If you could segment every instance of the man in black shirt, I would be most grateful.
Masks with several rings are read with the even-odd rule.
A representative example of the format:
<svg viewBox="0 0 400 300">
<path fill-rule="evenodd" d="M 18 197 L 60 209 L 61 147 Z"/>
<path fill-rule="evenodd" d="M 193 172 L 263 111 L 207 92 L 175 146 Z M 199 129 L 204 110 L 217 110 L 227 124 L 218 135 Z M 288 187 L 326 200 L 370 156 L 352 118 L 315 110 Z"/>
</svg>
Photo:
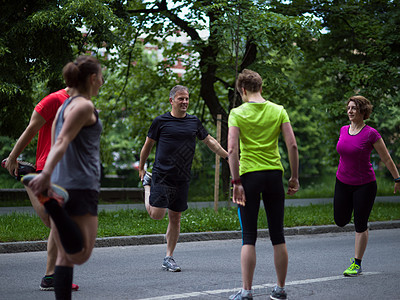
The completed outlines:
<svg viewBox="0 0 400 300">
<path fill-rule="evenodd" d="M 169 99 L 171 106 L 171 111 L 155 118 L 148 132 L 148 136 L 140 153 L 139 174 L 145 189 L 145 207 L 152 219 L 163 219 L 168 208 L 169 223 L 166 234 L 167 244 L 166 256 L 162 264 L 163 269 L 177 273 L 182 270 L 176 263 L 173 256 L 180 232 L 180 221 L 182 212 L 188 208 L 187 202 L 191 167 L 195 151 L 196 137 L 201 140 L 214 152 L 224 158 L 228 159 L 228 154 L 214 138 L 210 136 L 197 117 L 187 114 L 189 102 L 189 96 L 188 87 L 177 85 L 171 89 Z M 151 175 L 144 170 L 144 165 L 156 141 L 156 155 Z"/>
</svg>

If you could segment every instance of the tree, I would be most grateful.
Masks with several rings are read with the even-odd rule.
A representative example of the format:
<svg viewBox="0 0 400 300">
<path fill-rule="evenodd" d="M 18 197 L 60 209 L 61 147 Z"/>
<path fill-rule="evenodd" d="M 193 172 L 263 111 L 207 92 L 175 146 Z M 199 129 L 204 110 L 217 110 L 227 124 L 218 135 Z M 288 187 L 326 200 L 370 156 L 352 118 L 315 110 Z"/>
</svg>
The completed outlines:
<svg viewBox="0 0 400 300">
<path fill-rule="evenodd" d="M 0 135 L 15 137 L 19 136 L 25 127 L 34 106 L 41 99 L 33 99 L 33 85 L 37 82 L 46 81 L 46 94 L 64 87 L 61 72 L 63 66 L 75 57 L 88 51 L 99 54 L 98 49 L 105 47 L 112 48 L 119 38 L 112 29 L 118 27 L 123 19 L 121 7 L 122 1 L 79 0 L 75 1 L 53 1 L 23 0 L 19 1 L 3 0 L 0 21 L 0 117 Z M 86 34 L 81 33 L 83 28 L 87 29 Z"/>
<path fill-rule="evenodd" d="M 166 0 L 147 2 L 146 7 L 137 9 L 133 6 L 127 11 L 139 19 L 143 14 L 147 15 L 149 25 L 143 29 L 146 35 L 144 42 L 159 43 L 158 39 L 164 40 L 169 36 L 185 32 L 190 38 L 190 42 L 186 45 L 175 45 L 164 51 L 164 55 L 176 59 L 176 54 L 189 53 L 186 74 L 182 81 L 190 82 L 193 89 L 191 97 L 198 95 L 203 99 L 215 122 L 218 114 L 222 114 L 222 145 L 226 149 L 227 133 L 227 121 L 229 110 L 242 102 L 236 94 L 234 86 L 237 73 L 246 68 L 250 67 L 260 73 L 266 80 L 265 94 L 276 102 L 283 104 L 290 104 L 290 94 L 294 93 L 282 70 L 289 62 L 279 57 L 293 58 L 300 55 L 299 49 L 294 43 L 296 35 L 309 35 L 313 30 L 313 21 L 304 17 L 286 17 L 280 14 L 270 12 L 268 8 L 268 1 L 252 1 L 248 0 L 226 1 L 172 1 L 173 6 L 169 6 Z M 227 165 L 223 164 L 224 187 L 226 192 L 229 184 L 229 171 Z M 203 29 L 207 29 L 209 33 L 208 39 L 203 39 L 198 32 Z M 198 57 L 197 64 L 193 57 Z"/>
<path fill-rule="evenodd" d="M 297 43 L 305 53 L 305 63 L 303 69 L 303 74 L 308 77 L 309 83 L 313 82 L 313 89 L 318 89 L 321 97 L 322 109 L 326 111 L 328 118 L 328 124 L 333 124 L 327 128 L 325 141 L 329 147 L 328 157 L 337 157 L 335 147 L 340 126 L 348 122 L 345 112 L 345 104 L 347 99 L 354 94 L 362 94 L 374 103 L 374 111 L 370 124 L 378 129 L 386 141 L 390 143 L 389 149 L 399 149 L 400 141 L 398 136 L 400 120 L 399 115 L 394 113 L 399 105 L 400 53 L 400 7 L 397 1 L 385 0 L 359 1 L 357 0 L 341 1 L 295 0 L 290 2 L 272 1 L 270 6 L 278 13 L 290 16 L 309 14 L 319 19 L 325 32 L 316 39 L 299 39 Z M 399 152 L 394 152 L 395 156 L 395 161 L 399 162 Z M 390 122 L 386 121 L 389 116 Z"/>
</svg>

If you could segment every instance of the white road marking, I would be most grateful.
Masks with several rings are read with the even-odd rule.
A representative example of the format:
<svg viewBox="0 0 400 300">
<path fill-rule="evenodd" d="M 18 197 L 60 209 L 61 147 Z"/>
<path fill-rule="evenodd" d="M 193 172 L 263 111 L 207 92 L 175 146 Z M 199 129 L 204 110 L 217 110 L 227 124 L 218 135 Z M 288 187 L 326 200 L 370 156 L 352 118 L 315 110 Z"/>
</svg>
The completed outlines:
<svg viewBox="0 0 400 300">
<path fill-rule="evenodd" d="M 224 289 L 195 292 L 186 293 L 170 295 L 139 299 L 142 300 L 162 300 L 183 299 L 193 297 L 205 296 L 226 293 L 232 293 L 239 290 L 241 287 L 233 289 Z M 294 285 L 298 285 L 322 282 L 337 280 L 341 280 L 350 278 L 352 277 L 346 277 L 342 275 L 337 276 L 323 277 L 319 278 L 300 280 L 288 282 L 287 281 L 286 286 Z M 273 284 L 264 284 L 262 285 L 257 285 L 253 286 L 253 290 L 259 289 L 276 286 Z M 381 272 L 362 272 L 362 276 L 378 275 Z"/>
</svg>

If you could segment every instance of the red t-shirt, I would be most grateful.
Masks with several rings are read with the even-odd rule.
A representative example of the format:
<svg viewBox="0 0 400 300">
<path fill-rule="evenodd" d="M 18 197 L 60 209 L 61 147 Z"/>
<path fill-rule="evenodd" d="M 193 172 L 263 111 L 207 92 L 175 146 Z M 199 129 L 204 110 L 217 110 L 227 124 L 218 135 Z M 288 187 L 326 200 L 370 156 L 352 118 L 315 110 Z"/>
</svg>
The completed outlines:
<svg viewBox="0 0 400 300">
<path fill-rule="evenodd" d="M 46 120 L 46 122 L 39 131 L 37 147 L 36 160 L 36 170 L 38 171 L 43 169 L 49 152 L 51 147 L 51 130 L 54 119 L 59 107 L 60 107 L 69 96 L 65 90 L 63 89 L 56 92 L 50 94 L 44 98 L 36 105 L 35 110 L 37 112 Z"/>
</svg>

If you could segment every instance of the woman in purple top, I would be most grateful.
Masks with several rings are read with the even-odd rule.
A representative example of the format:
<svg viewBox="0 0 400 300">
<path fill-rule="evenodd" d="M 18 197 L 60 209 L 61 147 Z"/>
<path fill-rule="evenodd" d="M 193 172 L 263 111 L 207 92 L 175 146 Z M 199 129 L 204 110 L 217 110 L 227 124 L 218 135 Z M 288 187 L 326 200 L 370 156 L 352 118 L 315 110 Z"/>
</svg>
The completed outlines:
<svg viewBox="0 0 400 300">
<path fill-rule="evenodd" d="M 355 256 L 351 261 L 351 266 L 342 273 L 346 276 L 358 276 L 362 273 L 361 263 L 368 241 L 368 219 L 373 206 L 377 190 L 375 174 L 370 161 L 370 155 L 373 149 L 377 151 L 382 161 L 390 172 L 394 179 L 394 193 L 400 190 L 400 182 L 399 173 L 387 149 L 383 140 L 378 131 L 364 123 L 364 120 L 368 119 L 372 111 L 372 106 L 369 100 L 362 96 L 358 95 L 350 98 L 347 103 L 347 114 L 351 123 L 341 128 L 340 135 L 337 145 L 337 151 L 340 156 L 339 164 L 336 176 L 336 181 L 334 199 L 334 216 L 335 222 L 338 226 L 342 227 L 350 222 L 354 210 L 355 238 Z"/>
</svg>

